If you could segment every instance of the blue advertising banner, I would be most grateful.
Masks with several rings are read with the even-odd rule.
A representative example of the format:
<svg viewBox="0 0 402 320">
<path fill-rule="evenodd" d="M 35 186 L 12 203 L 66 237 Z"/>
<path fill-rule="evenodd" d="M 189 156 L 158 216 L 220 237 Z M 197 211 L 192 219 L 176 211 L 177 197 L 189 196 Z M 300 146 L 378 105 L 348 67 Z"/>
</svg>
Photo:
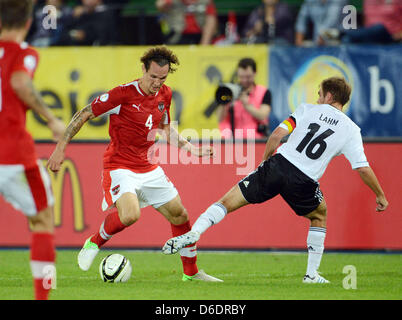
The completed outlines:
<svg viewBox="0 0 402 320">
<path fill-rule="evenodd" d="M 360 127 L 363 137 L 397 137 L 402 135 L 402 45 L 373 46 L 369 45 L 350 45 L 334 47 L 310 48 L 280 47 L 276 46 L 270 47 L 269 66 L 269 88 L 272 93 L 272 105 L 271 128 L 275 128 L 278 123 L 287 117 L 301 103 L 316 103 L 318 96 L 319 84 L 323 79 L 333 76 L 343 76 L 352 86 L 352 94 L 350 102 L 345 106 L 344 112 Z"/>
</svg>

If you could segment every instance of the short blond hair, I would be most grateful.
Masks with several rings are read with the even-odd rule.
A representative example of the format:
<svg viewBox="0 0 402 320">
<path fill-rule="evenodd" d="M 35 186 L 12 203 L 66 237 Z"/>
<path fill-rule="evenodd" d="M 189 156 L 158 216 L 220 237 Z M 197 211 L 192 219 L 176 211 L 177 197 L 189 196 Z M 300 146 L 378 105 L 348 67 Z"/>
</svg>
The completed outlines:
<svg viewBox="0 0 402 320">
<path fill-rule="evenodd" d="M 340 77 L 332 77 L 322 81 L 321 86 L 323 93 L 324 97 L 329 91 L 331 93 L 334 101 L 339 103 L 343 106 L 344 105 L 349 101 L 351 93 L 351 87 L 344 78 Z"/>
</svg>

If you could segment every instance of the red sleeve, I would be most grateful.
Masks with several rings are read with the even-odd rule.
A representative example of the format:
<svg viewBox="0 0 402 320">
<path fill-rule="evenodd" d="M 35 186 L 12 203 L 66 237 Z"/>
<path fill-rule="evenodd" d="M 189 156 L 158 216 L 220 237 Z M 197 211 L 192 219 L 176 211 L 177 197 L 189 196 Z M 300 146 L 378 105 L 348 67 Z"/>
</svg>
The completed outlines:
<svg viewBox="0 0 402 320">
<path fill-rule="evenodd" d="M 91 104 L 92 110 L 93 113 L 96 117 L 105 113 L 112 109 L 113 109 L 124 103 L 129 90 L 127 86 L 118 86 L 107 92 L 95 98 Z"/>
<path fill-rule="evenodd" d="M 34 49 L 30 47 L 27 48 L 22 50 L 21 50 L 15 61 L 15 62 L 11 71 L 11 73 L 19 71 L 23 71 L 29 74 L 29 75 L 32 79 L 37 68 L 39 60 L 39 56 L 38 52 Z"/>
<path fill-rule="evenodd" d="M 213 0 L 210 0 L 208 5 L 206 9 L 206 14 L 209 15 L 217 16 L 217 11 L 214 3 Z"/>
</svg>

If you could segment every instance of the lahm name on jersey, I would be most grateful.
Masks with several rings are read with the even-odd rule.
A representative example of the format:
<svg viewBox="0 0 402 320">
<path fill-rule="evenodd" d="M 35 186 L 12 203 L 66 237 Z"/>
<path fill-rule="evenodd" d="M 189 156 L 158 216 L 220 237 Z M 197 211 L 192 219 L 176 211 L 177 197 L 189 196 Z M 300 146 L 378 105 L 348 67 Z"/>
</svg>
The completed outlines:
<svg viewBox="0 0 402 320">
<path fill-rule="evenodd" d="M 340 120 L 336 120 L 332 118 L 330 118 L 321 114 L 319 118 L 319 120 L 326 122 L 328 124 L 333 125 L 337 125 L 339 121 Z"/>
</svg>

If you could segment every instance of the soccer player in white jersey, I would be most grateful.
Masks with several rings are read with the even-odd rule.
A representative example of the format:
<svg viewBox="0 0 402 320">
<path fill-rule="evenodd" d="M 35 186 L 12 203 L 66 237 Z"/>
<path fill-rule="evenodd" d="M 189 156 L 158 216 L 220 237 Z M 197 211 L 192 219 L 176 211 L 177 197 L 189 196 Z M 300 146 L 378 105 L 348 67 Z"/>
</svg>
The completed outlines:
<svg viewBox="0 0 402 320">
<path fill-rule="evenodd" d="M 301 104 L 290 117 L 283 122 L 274 130 L 267 143 L 262 162 L 258 168 L 243 179 L 219 200 L 207 209 L 197 220 L 194 224 L 191 231 L 181 236 L 172 238 L 167 241 L 162 249 L 165 254 L 173 254 L 182 248 L 199 240 L 201 234 L 213 225 L 218 223 L 230 212 L 250 203 L 260 203 L 268 200 L 279 194 L 289 205 L 297 215 L 306 217 L 311 222 L 307 238 L 308 258 L 306 274 L 303 279 L 303 283 L 329 283 L 318 272 L 319 267 L 324 249 L 327 211 L 326 204 L 318 182 L 332 158 L 343 153 L 350 163 L 352 168 L 358 172 L 362 180 L 374 193 L 376 197 L 376 211 L 384 211 L 388 205 L 385 195 L 373 171 L 370 167 L 365 155 L 359 127 L 342 112 L 343 106 L 349 101 L 351 88 L 343 78 L 332 77 L 325 80 L 320 84 L 318 105 L 306 104 Z M 290 133 L 289 140 L 278 148 L 281 140 Z"/>
</svg>

